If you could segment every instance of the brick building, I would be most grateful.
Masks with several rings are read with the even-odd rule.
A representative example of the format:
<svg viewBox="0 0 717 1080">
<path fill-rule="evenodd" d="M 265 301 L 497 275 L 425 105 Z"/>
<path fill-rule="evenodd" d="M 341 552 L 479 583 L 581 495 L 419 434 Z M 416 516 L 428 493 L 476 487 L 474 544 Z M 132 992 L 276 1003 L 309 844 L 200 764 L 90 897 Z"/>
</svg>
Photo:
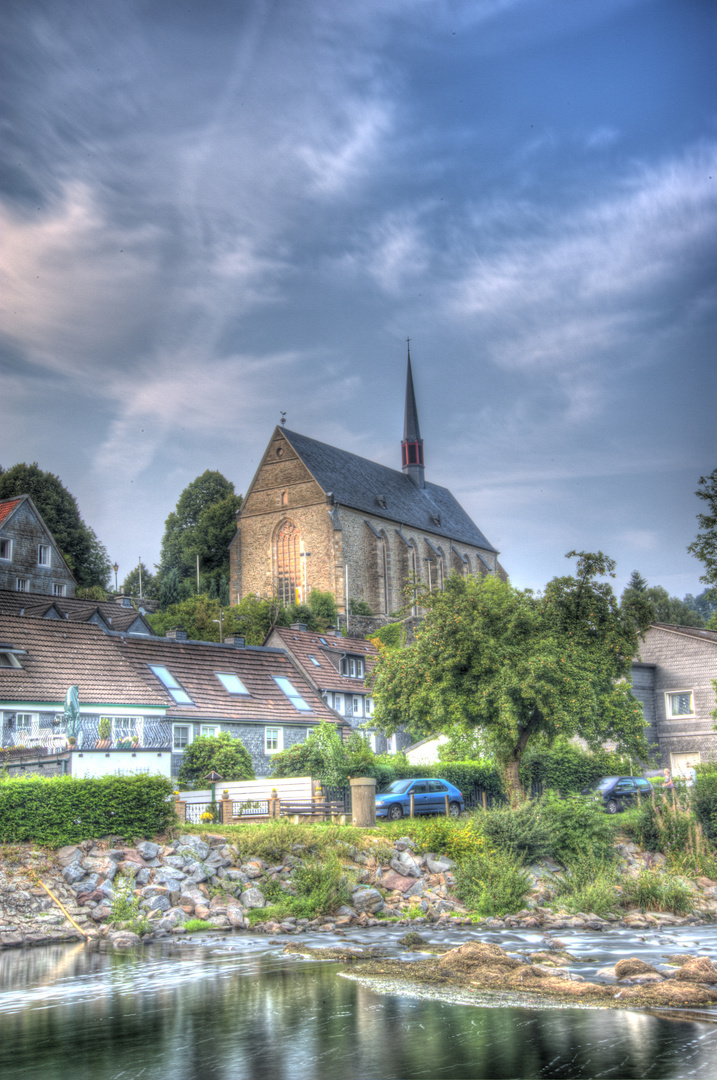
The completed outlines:
<svg viewBox="0 0 717 1080">
<path fill-rule="evenodd" d="M 249 594 L 278 597 L 285 604 L 305 600 L 313 587 L 333 593 L 340 613 L 345 616 L 349 599 L 364 601 L 380 620 L 403 608 L 407 601 L 406 589 L 413 581 L 435 589 L 453 572 L 468 575 L 503 574 L 497 552 L 447 489 L 425 480 L 424 457 L 409 354 L 401 471 L 395 470 L 281 427 L 276 427 L 238 515 L 238 530 L 230 549 L 230 590 L 232 604 Z"/>
<path fill-rule="evenodd" d="M 676 775 L 684 775 L 697 762 L 717 758 L 717 735 L 713 713 L 716 703 L 714 682 L 717 678 L 717 632 L 690 627 L 664 624 L 652 624 L 648 629 L 640 649 L 640 659 L 632 664 L 632 693 L 642 703 L 647 726 L 646 735 L 649 743 L 656 746 L 656 757 L 661 768 L 669 767 Z"/>
<path fill-rule="evenodd" d="M 37 508 L 28 494 L 0 501 L 0 589 L 58 597 L 74 597 L 76 581 Z"/>
</svg>

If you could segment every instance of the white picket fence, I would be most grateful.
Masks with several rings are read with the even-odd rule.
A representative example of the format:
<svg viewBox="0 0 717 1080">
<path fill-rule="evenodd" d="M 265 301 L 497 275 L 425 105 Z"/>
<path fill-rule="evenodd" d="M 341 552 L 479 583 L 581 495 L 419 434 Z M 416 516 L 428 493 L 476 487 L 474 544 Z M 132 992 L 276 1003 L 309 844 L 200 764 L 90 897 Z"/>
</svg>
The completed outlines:
<svg viewBox="0 0 717 1080">
<path fill-rule="evenodd" d="M 312 796 L 312 777 L 301 777 L 299 778 L 282 778 L 274 780 L 268 779 L 249 781 L 220 782 L 215 785 L 216 799 L 220 802 L 226 789 L 232 802 L 263 802 L 269 799 L 272 790 L 276 789 L 279 799 L 290 802 L 309 800 Z M 187 804 L 202 803 L 210 803 L 212 796 L 211 788 L 199 791 L 180 792 L 179 798 Z"/>
</svg>

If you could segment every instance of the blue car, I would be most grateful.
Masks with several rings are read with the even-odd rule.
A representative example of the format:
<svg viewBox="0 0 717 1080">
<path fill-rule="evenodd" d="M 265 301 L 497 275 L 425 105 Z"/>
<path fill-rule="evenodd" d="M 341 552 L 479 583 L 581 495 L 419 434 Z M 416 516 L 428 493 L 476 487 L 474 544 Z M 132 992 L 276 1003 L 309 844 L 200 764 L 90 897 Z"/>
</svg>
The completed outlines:
<svg viewBox="0 0 717 1080">
<path fill-rule="evenodd" d="M 410 814 L 410 796 L 414 795 L 414 814 L 425 813 L 445 813 L 445 795 L 449 795 L 449 813 L 456 818 L 465 808 L 463 796 L 457 788 L 445 780 L 436 778 L 394 780 L 384 791 L 376 795 L 375 805 L 377 818 L 385 817 L 391 820 L 398 820 Z"/>
</svg>

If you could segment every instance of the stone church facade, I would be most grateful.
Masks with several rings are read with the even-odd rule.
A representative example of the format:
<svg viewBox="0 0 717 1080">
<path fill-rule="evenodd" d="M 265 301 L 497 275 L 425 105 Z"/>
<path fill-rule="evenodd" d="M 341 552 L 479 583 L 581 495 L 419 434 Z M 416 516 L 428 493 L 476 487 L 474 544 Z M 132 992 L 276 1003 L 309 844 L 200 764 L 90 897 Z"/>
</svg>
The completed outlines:
<svg viewBox="0 0 717 1080">
<path fill-rule="evenodd" d="M 376 618 L 387 618 L 411 605 L 414 583 L 440 589 L 450 573 L 480 576 L 497 573 L 504 577 L 497 552 L 447 489 L 426 481 L 421 438 L 409 355 L 401 471 L 395 470 L 281 427 L 276 427 L 237 518 L 237 534 L 230 547 L 230 602 L 235 603 L 249 593 L 262 597 L 277 596 L 283 603 L 304 602 L 313 588 L 333 592 L 340 613 L 345 616 L 348 599 L 366 602 Z"/>
</svg>

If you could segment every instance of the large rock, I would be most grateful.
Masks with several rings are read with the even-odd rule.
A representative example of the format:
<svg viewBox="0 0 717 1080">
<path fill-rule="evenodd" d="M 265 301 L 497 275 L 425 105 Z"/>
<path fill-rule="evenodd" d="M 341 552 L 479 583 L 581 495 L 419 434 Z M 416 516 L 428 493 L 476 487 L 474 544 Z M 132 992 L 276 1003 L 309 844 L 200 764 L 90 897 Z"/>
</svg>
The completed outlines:
<svg viewBox="0 0 717 1080">
<path fill-rule="evenodd" d="M 384 908 L 384 901 L 380 892 L 374 888 L 360 888 L 353 892 L 351 899 L 351 905 L 357 912 L 362 913 L 374 914 Z"/>
<path fill-rule="evenodd" d="M 118 867 L 116 862 L 108 857 L 87 857 L 82 860 L 81 866 L 90 874 L 98 875 L 98 878 L 112 880 L 117 872 Z"/>
<path fill-rule="evenodd" d="M 433 874 L 442 874 L 452 869 L 456 866 L 455 861 L 445 856 L 437 856 L 430 854 L 426 856 L 426 864 L 429 870 Z"/>
<path fill-rule="evenodd" d="M 63 868 L 62 873 L 63 878 L 69 885 L 73 885 L 80 881 L 86 877 L 86 872 L 78 862 L 71 862 Z"/>
<path fill-rule="evenodd" d="M 177 854 L 187 855 L 203 862 L 210 854 L 210 846 L 198 837 L 191 835 L 184 835 L 180 837 L 180 846 Z"/>
<path fill-rule="evenodd" d="M 66 867 L 72 864 L 77 863 L 82 859 L 84 852 L 76 845 L 68 845 L 57 850 L 56 857 L 59 863 L 62 867 Z"/>
<path fill-rule="evenodd" d="M 251 887 L 242 893 L 240 897 L 240 901 L 243 907 L 248 909 L 264 907 L 266 903 L 264 895 L 258 887 Z"/>
<path fill-rule="evenodd" d="M 143 900 L 142 905 L 145 908 L 150 911 L 165 912 L 169 910 L 172 906 L 169 896 L 165 895 L 153 895 Z"/>
<path fill-rule="evenodd" d="M 638 958 L 631 957 L 619 960 L 615 965 L 614 972 L 617 979 L 631 978 L 644 975 L 659 975 L 657 969 Z"/>
<path fill-rule="evenodd" d="M 394 870 L 390 870 L 381 875 L 381 885 L 388 890 L 394 890 L 399 891 L 405 895 L 413 895 L 416 885 L 421 884 L 421 893 L 423 890 L 423 883 L 415 878 L 407 876 Z"/>
<path fill-rule="evenodd" d="M 419 866 L 409 854 L 404 852 L 397 858 L 391 858 L 389 865 L 397 874 L 407 877 L 416 878 L 420 877 L 421 872 Z"/>
<path fill-rule="evenodd" d="M 139 854 L 144 860 L 149 861 L 156 858 L 160 851 L 160 846 L 149 841 L 143 841 L 136 845 L 136 849 Z"/>
<path fill-rule="evenodd" d="M 710 984 L 717 983 L 717 969 L 708 957 L 697 957 L 689 960 L 684 964 L 675 972 L 674 979 L 680 982 L 688 982 Z"/>
</svg>

